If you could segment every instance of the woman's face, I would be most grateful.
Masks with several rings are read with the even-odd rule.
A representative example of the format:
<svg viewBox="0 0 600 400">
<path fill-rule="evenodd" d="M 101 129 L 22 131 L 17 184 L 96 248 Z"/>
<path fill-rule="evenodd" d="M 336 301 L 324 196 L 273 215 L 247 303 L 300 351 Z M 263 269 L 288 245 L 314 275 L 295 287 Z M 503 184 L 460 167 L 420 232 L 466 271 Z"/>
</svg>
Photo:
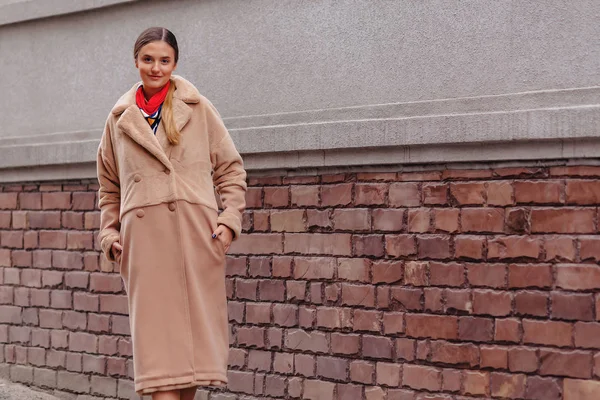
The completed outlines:
<svg viewBox="0 0 600 400">
<path fill-rule="evenodd" d="M 173 72 L 176 68 L 175 55 L 175 51 L 170 45 L 163 41 L 155 41 L 147 44 L 141 48 L 135 61 L 135 64 L 139 71 L 143 84 L 143 88 L 146 96 L 151 96 L 159 91 L 169 80 Z"/>
</svg>

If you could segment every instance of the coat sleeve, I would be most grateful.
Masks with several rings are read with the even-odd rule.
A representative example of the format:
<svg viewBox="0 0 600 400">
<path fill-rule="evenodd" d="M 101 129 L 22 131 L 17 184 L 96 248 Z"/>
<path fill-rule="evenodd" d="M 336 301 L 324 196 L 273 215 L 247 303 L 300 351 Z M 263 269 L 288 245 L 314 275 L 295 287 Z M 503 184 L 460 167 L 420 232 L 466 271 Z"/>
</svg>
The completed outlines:
<svg viewBox="0 0 600 400">
<path fill-rule="evenodd" d="M 120 183 L 112 145 L 109 122 L 107 121 L 104 132 L 99 145 L 97 156 L 97 175 L 99 183 L 100 230 L 98 238 L 102 251 L 109 261 L 116 261 L 111 249 L 113 243 L 119 240 L 120 224 L 119 218 L 120 210 Z"/>
<path fill-rule="evenodd" d="M 220 198 L 223 210 L 217 219 L 217 224 L 225 225 L 233 231 L 235 240 L 240 236 L 242 228 L 242 215 L 246 206 L 245 195 L 247 187 L 246 180 L 246 172 L 243 166 L 243 162 L 217 110 L 211 103 L 207 100 L 205 111 L 209 133 L 211 137 L 211 159 L 213 170 L 213 183 Z"/>
</svg>

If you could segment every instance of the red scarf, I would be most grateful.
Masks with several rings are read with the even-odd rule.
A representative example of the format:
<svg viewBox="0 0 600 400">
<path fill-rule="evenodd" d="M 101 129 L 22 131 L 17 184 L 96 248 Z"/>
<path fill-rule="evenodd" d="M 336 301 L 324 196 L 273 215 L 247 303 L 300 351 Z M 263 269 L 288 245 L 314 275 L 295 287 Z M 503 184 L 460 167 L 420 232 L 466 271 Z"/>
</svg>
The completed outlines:
<svg viewBox="0 0 600 400">
<path fill-rule="evenodd" d="M 146 114 L 151 115 L 155 113 L 158 109 L 165 99 L 170 86 L 170 79 L 164 86 L 161 90 L 151 97 L 148 101 L 145 99 L 142 86 L 139 87 L 136 93 L 136 102 L 137 106 L 143 110 Z"/>
</svg>

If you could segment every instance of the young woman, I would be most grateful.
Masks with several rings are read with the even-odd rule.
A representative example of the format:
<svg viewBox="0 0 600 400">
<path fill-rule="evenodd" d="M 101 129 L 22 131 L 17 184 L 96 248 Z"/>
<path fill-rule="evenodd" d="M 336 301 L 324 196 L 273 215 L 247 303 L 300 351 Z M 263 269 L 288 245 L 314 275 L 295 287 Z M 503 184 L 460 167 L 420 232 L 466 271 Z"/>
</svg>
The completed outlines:
<svg viewBox="0 0 600 400">
<path fill-rule="evenodd" d="M 118 263 L 128 297 L 134 362 L 135 390 L 140 395 L 151 394 L 153 400 L 192 400 L 197 386 L 218 386 L 227 383 L 228 327 L 225 282 L 225 254 L 232 240 L 240 236 L 242 215 L 245 205 L 246 176 L 242 161 L 216 109 L 190 82 L 172 74 L 177 65 L 179 53 L 175 36 L 166 28 L 149 28 L 140 35 L 134 46 L 134 59 L 142 80 L 119 99 L 109 114 L 98 151 L 97 166 L 101 220 L 99 239 L 102 250 L 108 259 Z M 220 197 L 223 210 L 219 215 L 215 190 Z"/>
</svg>

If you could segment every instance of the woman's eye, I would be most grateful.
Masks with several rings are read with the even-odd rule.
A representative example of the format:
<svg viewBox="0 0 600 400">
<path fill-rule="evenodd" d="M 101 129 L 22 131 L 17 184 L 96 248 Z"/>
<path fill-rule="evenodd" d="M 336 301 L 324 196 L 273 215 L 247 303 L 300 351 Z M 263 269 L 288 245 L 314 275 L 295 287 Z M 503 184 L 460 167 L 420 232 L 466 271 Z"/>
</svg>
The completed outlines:
<svg viewBox="0 0 600 400">
<path fill-rule="evenodd" d="M 144 59 L 145 62 L 149 62 L 152 60 L 148 57 L 147 57 L 145 58 Z"/>
<path fill-rule="evenodd" d="M 162 63 L 166 65 L 167 64 L 169 63 L 169 60 L 162 60 Z"/>
</svg>

